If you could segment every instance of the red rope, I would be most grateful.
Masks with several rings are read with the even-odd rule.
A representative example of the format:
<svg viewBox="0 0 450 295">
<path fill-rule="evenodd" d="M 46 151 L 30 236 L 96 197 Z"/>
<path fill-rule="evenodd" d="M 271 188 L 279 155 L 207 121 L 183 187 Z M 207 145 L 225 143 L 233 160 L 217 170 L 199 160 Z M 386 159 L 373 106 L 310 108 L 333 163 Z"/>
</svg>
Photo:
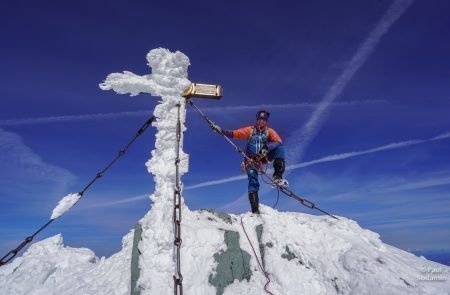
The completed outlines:
<svg viewBox="0 0 450 295">
<path fill-rule="evenodd" d="M 270 282 L 269 274 L 266 272 L 259 259 L 254 248 L 246 231 L 243 223 L 243 219 L 241 216 L 241 225 L 244 232 L 251 247 L 255 258 L 262 273 L 263 273 L 267 280 L 265 286 L 264 284 L 264 289 L 266 293 L 273 295 L 275 295 L 268 290 L 267 291 L 267 287 Z"/>
<path fill-rule="evenodd" d="M 266 165 L 259 175 L 260 175 L 262 180 L 267 184 L 272 186 L 273 187 L 274 187 L 274 183 L 273 180 L 268 177 L 266 173 L 268 165 L 268 162 L 266 162 Z M 271 207 L 275 209 L 279 201 L 280 193 L 280 188 L 279 186 L 275 186 L 275 187 L 277 190 L 277 199 L 275 203 L 275 204 Z"/>
</svg>

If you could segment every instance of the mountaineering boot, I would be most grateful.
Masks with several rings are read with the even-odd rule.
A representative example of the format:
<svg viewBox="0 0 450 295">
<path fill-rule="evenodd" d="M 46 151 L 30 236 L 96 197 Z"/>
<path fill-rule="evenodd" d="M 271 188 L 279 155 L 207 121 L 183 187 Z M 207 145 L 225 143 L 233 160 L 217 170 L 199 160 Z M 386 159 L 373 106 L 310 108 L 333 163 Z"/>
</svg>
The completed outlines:
<svg viewBox="0 0 450 295">
<path fill-rule="evenodd" d="M 258 193 L 256 192 L 249 192 L 249 194 L 248 194 L 251 207 L 252 213 L 260 214 L 259 209 L 259 202 Z"/>
<path fill-rule="evenodd" d="M 283 174 L 285 170 L 285 163 L 284 159 L 280 158 L 276 158 L 273 163 L 274 171 L 274 173 L 272 179 L 273 182 L 272 186 L 275 187 L 285 188 L 288 187 L 288 183 L 286 179 L 283 178 Z"/>
</svg>

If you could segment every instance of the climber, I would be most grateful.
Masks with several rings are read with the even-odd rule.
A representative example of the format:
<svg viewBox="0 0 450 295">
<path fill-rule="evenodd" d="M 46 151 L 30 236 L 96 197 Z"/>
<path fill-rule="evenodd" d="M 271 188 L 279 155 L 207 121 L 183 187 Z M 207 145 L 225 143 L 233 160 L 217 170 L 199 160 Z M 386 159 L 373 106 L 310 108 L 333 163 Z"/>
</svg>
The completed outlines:
<svg viewBox="0 0 450 295">
<path fill-rule="evenodd" d="M 258 170 L 262 168 L 262 164 L 273 161 L 274 172 L 272 179 L 274 186 L 283 187 L 287 187 L 288 182 L 282 177 L 285 169 L 284 150 L 281 139 L 275 131 L 266 125 L 270 115 L 269 111 L 261 110 L 256 113 L 256 124 L 253 126 L 249 126 L 234 130 L 223 130 L 215 124 L 213 129 L 218 132 L 230 138 L 239 139 L 248 139 L 245 154 L 251 159 L 251 163 L 244 158 L 243 169 L 248 174 L 248 194 L 252 212 L 259 214 L 259 200 L 258 193 L 259 189 L 258 174 Z"/>
</svg>

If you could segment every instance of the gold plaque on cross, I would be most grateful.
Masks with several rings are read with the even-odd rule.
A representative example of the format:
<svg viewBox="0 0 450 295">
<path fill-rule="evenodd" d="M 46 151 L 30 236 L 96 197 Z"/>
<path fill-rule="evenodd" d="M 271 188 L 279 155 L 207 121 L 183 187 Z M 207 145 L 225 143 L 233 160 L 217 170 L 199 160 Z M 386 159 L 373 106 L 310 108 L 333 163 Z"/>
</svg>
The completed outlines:
<svg viewBox="0 0 450 295">
<path fill-rule="evenodd" d="M 220 85 L 208 84 L 193 83 L 183 92 L 182 96 L 186 98 L 196 97 L 203 98 L 216 99 L 220 99 L 223 95 L 223 90 L 221 86 Z"/>
</svg>

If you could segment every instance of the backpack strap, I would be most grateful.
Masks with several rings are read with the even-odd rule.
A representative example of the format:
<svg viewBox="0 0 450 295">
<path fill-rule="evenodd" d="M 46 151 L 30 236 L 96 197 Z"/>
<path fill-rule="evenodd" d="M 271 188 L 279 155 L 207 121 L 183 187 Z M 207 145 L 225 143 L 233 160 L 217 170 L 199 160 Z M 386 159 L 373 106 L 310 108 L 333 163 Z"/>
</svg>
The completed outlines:
<svg viewBox="0 0 450 295">
<path fill-rule="evenodd" d="M 256 129 L 255 129 L 253 125 L 250 130 L 250 135 L 248 139 L 250 139 L 251 136 L 253 136 L 253 134 Z M 265 130 L 264 134 L 267 138 L 268 140 L 269 136 L 269 129 L 268 126 Z"/>
<path fill-rule="evenodd" d="M 251 137 L 253 136 L 254 128 L 255 130 L 254 126 L 251 126 L 250 128 L 250 132 L 249 136 L 247 140 L 247 146 L 249 142 Z"/>
</svg>

